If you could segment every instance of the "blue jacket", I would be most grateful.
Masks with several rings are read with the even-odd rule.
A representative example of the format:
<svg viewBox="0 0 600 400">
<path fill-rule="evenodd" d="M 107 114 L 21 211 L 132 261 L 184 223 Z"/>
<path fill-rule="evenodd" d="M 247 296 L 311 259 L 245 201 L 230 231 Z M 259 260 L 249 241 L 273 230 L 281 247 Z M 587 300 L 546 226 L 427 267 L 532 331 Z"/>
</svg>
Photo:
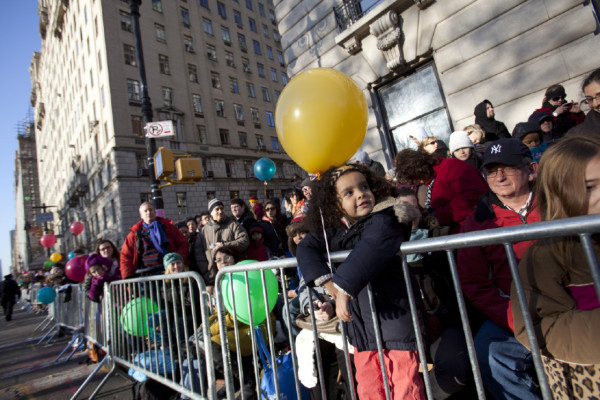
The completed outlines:
<svg viewBox="0 0 600 400">
<path fill-rule="evenodd" d="M 329 230 L 328 235 L 330 251 L 352 250 L 347 259 L 338 266 L 333 278 L 333 283 L 351 296 L 350 310 L 354 320 L 346 325 L 350 342 L 360 351 L 377 350 L 373 321 L 367 291 L 367 283 L 371 283 L 378 320 L 385 349 L 396 350 L 417 350 L 416 343 L 405 283 L 403 276 L 401 259 L 397 254 L 404 237 L 410 238 L 410 222 L 413 217 L 404 203 L 389 198 L 376 205 L 372 213 L 359 219 L 355 224 L 348 228 Z M 331 273 L 327 264 L 325 243 L 322 236 L 311 233 L 298 245 L 297 254 L 298 263 L 305 280 L 309 286 L 315 286 L 315 281 Z"/>
</svg>

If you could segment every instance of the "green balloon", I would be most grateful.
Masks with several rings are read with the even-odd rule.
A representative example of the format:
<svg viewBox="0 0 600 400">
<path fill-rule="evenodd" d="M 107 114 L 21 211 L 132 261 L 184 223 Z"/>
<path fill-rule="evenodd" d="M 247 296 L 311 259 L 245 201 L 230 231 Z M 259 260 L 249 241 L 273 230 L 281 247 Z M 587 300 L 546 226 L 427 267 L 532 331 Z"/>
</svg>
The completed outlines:
<svg viewBox="0 0 600 400">
<path fill-rule="evenodd" d="M 248 311 L 248 299 L 246 287 L 246 278 L 244 272 L 238 272 L 226 275 L 223 280 L 221 288 L 223 293 L 224 305 L 228 312 L 233 315 L 234 302 L 232 298 L 231 285 L 235 294 L 235 307 L 237 320 L 243 323 L 254 327 L 266 320 L 267 314 L 273 310 L 278 296 L 278 285 L 276 275 L 270 270 L 264 270 L 268 304 L 268 312 L 264 301 L 263 288 L 261 277 L 261 271 L 255 270 L 253 271 L 248 271 L 248 286 L 250 293 L 250 302 L 251 306 L 253 323 L 250 319 L 250 315 Z M 246 260 L 236 264 L 240 265 L 258 262 L 253 260 Z"/>
<path fill-rule="evenodd" d="M 160 310 L 157 304 L 151 300 L 145 297 L 140 297 L 132 300 L 126 304 L 122 311 L 120 321 L 125 332 L 135 336 L 144 337 L 148 334 L 148 328 L 147 324 L 148 316 L 157 312 Z"/>
</svg>

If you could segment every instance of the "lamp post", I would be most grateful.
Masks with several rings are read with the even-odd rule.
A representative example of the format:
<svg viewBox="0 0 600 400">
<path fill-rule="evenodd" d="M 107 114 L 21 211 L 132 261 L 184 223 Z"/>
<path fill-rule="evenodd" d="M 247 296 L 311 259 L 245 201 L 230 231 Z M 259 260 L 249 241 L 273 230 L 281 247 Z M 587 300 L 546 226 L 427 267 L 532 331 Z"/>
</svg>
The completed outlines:
<svg viewBox="0 0 600 400">
<path fill-rule="evenodd" d="M 136 46 L 137 60 L 140 77 L 142 99 L 142 103 L 141 107 L 144 126 L 148 123 L 153 121 L 152 104 L 148 92 L 146 75 L 139 22 L 140 13 L 139 12 L 139 7 L 142 1 L 140 0 L 129 0 L 130 10 L 134 32 Z M 152 201 L 158 216 L 164 216 L 164 205 L 162 192 L 159 188 L 159 181 L 156 179 L 154 165 L 154 155 L 156 151 L 156 146 L 155 139 L 146 136 L 147 162 L 149 170 L 149 176 L 151 189 Z"/>
</svg>

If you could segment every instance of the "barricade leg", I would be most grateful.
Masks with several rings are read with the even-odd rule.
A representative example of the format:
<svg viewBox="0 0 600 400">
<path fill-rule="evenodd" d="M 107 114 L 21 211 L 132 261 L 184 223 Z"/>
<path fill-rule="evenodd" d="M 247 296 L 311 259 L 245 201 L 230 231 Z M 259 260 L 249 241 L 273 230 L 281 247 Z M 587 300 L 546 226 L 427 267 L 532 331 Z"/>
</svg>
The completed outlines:
<svg viewBox="0 0 600 400">
<path fill-rule="evenodd" d="M 60 330 L 59 324 L 56 323 L 37 343 L 38 345 L 42 343 L 46 338 L 55 328 L 59 328 Z M 56 334 L 51 337 L 52 339 Z"/>
<path fill-rule="evenodd" d="M 42 331 L 47 327 L 52 320 L 53 318 L 53 317 L 49 315 L 34 329 L 34 333 L 36 331 L 43 325 Z"/>
<path fill-rule="evenodd" d="M 98 364 L 98 365 L 86 379 L 71 398 L 71 400 L 75 400 L 100 369 L 106 363 L 109 358 L 109 357 L 105 356 Z"/>
</svg>

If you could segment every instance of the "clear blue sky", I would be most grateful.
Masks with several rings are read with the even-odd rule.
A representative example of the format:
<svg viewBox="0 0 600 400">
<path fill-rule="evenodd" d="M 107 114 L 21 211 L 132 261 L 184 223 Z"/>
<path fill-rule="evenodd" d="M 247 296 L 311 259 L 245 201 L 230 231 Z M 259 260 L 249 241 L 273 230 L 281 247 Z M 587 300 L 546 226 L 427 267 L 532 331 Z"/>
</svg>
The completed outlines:
<svg viewBox="0 0 600 400">
<path fill-rule="evenodd" d="M 29 67 L 33 52 L 40 50 L 41 42 L 38 27 L 37 0 L 22 0 L 16 1 L 3 2 L 2 12 L 0 16 L 0 36 L 2 40 L 0 46 L 0 54 L 4 57 L 0 67 L 0 91 L 3 95 L 0 100 L 0 119 L 3 125 L 3 136 L 0 147 L 0 204 L 4 211 L 0 220 L 0 257 L 2 264 L 2 276 L 7 273 L 11 262 L 11 251 L 9 235 L 15 226 L 14 182 L 14 170 L 15 152 L 17 148 L 17 125 L 26 118 L 30 104 L 31 83 L 29 77 Z"/>
</svg>

